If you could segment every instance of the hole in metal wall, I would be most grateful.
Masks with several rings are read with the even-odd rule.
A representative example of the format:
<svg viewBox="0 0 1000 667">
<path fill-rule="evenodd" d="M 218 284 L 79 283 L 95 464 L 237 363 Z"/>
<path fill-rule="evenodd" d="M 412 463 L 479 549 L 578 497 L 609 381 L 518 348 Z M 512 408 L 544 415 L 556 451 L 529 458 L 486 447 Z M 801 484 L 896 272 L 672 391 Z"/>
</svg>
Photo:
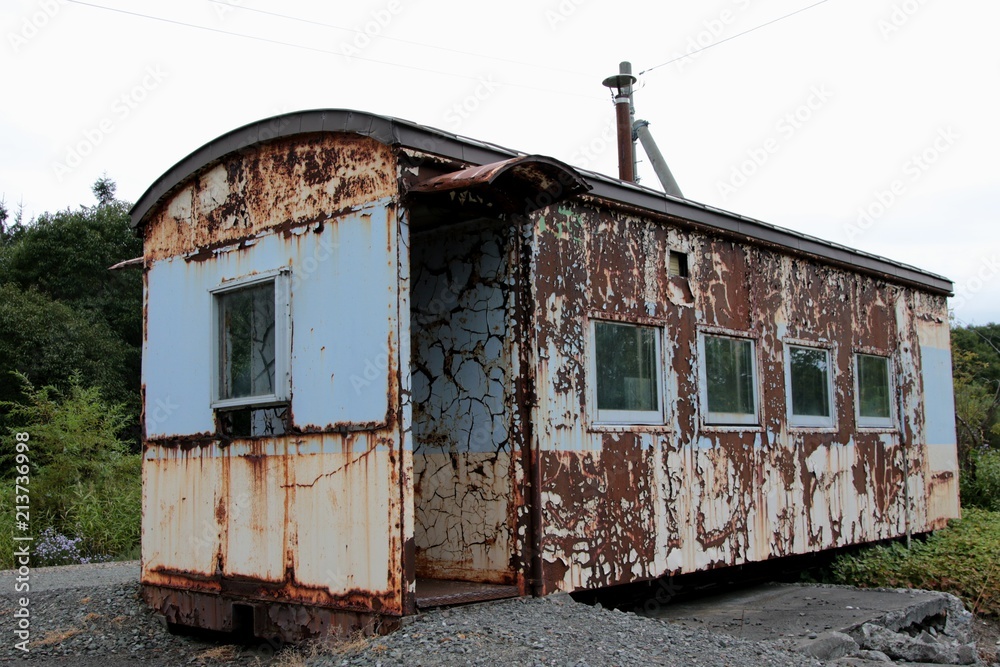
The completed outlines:
<svg viewBox="0 0 1000 667">
<path fill-rule="evenodd" d="M 220 432 L 223 436 L 231 438 L 266 437 L 285 435 L 288 429 L 288 405 L 265 407 L 248 407 L 222 411 L 217 413 Z"/>
</svg>

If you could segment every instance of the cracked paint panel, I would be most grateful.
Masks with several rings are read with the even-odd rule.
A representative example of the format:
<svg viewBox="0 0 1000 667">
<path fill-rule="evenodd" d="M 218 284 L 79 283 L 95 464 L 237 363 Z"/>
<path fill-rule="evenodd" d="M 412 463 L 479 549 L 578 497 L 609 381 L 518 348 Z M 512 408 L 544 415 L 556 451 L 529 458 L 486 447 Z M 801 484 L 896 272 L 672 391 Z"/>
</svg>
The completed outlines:
<svg viewBox="0 0 1000 667">
<path fill-rule="evenodd" d="M 411 332 L 415 540 L 418 576 L 512 583 L 513 499 L 514 450 L 511 434 L 514 394 L 512 368 L 514 285 L 511 260 L 516 230 L 506 224 L 484 222 L 415 235 L 411 240 Z"/>
</svg>

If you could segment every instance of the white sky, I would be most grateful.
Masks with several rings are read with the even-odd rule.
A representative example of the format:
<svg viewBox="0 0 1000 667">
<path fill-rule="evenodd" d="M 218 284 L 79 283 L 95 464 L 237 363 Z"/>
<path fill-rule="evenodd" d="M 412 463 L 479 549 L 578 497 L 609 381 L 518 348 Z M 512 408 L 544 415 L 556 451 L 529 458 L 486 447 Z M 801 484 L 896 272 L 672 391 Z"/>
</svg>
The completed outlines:
<svg viewBox="0 0 1000 667">
<path fill-rule="evenodd" d="M 1000 4 L 994 0 L 831 0 L 727 42 L 722 40 L 813 4 L 816 0 L 608 1 L 592 0 L 517 0 L 489 3 L 466 0 L 382 0 L 320 3 L 301 0 L 179 0 L 172 2 L 33 0 L 0 0 L 0 59 L 5 101 L 0 107 L 0 194 L 12 211 L 22 203 L 26 216 L 94 202 L 89 186 L 105 172 L 119 184 L 118 196 L 134 202 L 153 181 L 182 157 L 219 135 L 246 123 L 283 112 L 314 108 L 349 108 L 395 116 L 610 174 L 617 174 L 611 97 L 600 81 L 629 59 L 638 73 L 683 55 L 700 45 L 719 45 L 641 75 L 635 98 L 637 117 L 646 119 L 686 197 L 936 272 L 956 281 L 955 314 L 960 323 L 1000 322 L 1000 90 L 1000 42 L 995 36 Z M 643 185 L 660 187 L 647 163 L 639 167 Z"/>
</svg>

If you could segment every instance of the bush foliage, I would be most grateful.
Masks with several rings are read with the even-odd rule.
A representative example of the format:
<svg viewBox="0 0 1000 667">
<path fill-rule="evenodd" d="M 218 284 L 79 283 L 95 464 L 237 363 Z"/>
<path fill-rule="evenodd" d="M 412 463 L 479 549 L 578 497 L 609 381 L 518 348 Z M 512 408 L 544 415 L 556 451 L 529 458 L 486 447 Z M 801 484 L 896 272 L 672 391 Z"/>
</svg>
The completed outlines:
<svg viewBox="0 0 1000 667">
<path fill-rule="evenodd" d="M 44 563 L 52 565 L 61 547 L 72 562 L 92 561 L 133 554 L 139 545 L 141 504 L 141 456 L 129 452 L 129 446 L 118 437 L 127 421 L 124 405 L 104 401 L 100 389 L 81 386 L 79 376 L 73 375 L 68 392 L 61 393 L 51 387 L 37 389 L 22 375 L 27 403 L 7 405 L 12 428 L 4 443 L 4 459 L 11 458 L 15 431 L 29 433 L 30 481 L 30 522 L 32 536 L 54 547 Z M 14 528 L 10 494 L 3 494 L 0 529 Z M 0 554 L 0 567 L 12 567 L 11 553 L 5 548 Z M 14 470 L 13 461 L 4 460 L 4 470 Z"/>
<path fill-rule="evenodd" d="M 833 582 L 864 587 L 908 587 L 942 591 L 956 595 L 976 614 L 1000 617 L 1000 513 L 976 508 L 965 509 L 962 520 L 952 521 L 947 529 L 938 531 L 923 541 L 914 542 L 910 549 L 899 543 L 873 547 L 856 554 L 839 557 L 832 567 Z"/>
</svg>

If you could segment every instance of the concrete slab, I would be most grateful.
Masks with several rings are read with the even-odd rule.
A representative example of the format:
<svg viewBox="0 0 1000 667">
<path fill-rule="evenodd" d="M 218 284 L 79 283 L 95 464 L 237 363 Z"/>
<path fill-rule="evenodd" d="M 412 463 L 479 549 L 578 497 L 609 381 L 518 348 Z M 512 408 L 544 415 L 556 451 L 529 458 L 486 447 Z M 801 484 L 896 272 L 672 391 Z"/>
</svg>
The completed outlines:
<svg viewBox="0 0 1000 667">
<path fill-rule="evenodd" d="M 875 623 L 895 631 L 947 611 L 947 596 L 926 591 L 866 590 L 836 586 L 785 584 L 765 584 L 687 602 L 670 602 L 646 614 L 685 627 L 713 630 L 755 641 L 786 638 L 801 639 L 831 631 L 847 633 L 867 622 Z"/>
</svg>

